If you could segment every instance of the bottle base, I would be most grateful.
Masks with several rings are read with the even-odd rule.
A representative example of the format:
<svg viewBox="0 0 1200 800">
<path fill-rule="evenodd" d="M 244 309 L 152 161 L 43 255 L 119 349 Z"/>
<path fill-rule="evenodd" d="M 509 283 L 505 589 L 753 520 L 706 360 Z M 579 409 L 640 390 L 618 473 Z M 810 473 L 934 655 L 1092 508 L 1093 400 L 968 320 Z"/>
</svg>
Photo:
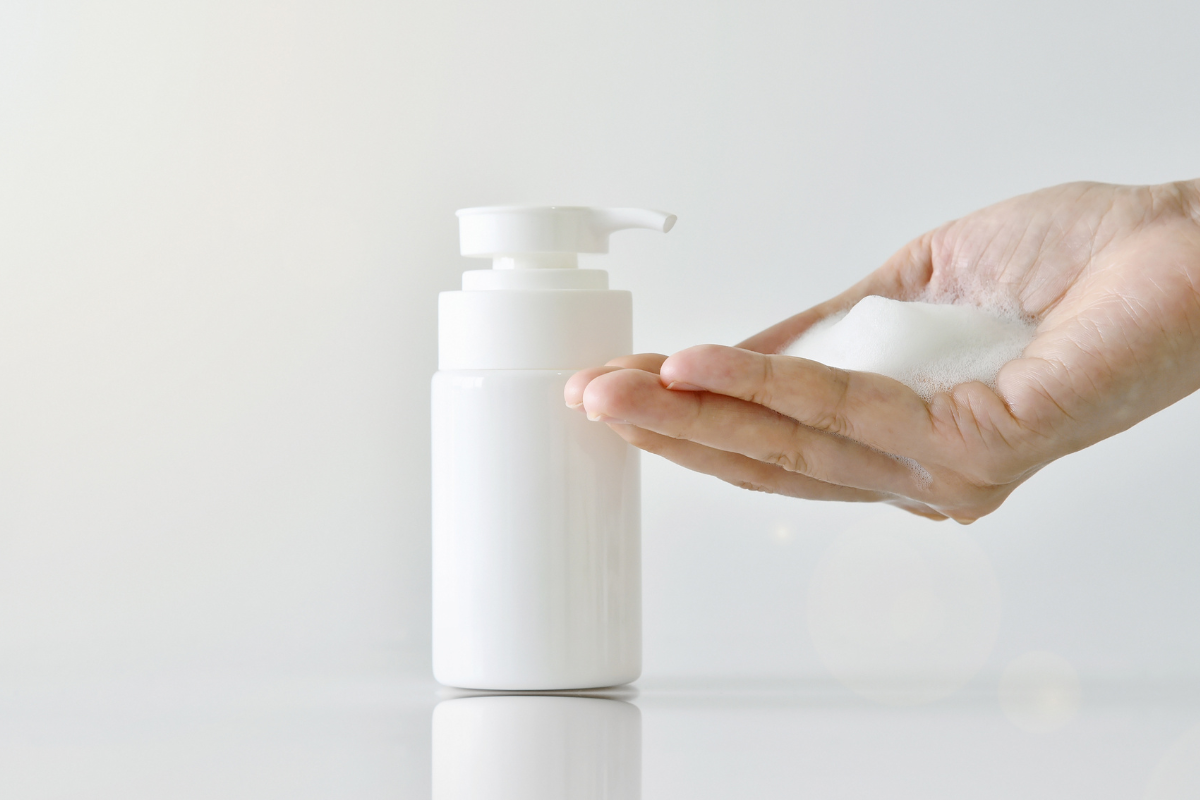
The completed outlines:
<svg viewBox="0 0 1200 800">
<path fill-rule="evenodd" d="M 600 691 L 622 687 L 634 683 L 640 676 L 640 671 L 610 676 L 598 676 L 554 679 L 550 678 L 522 680 L 497 678 L 489 679 L 479 676 L 449 676 L 441 675 L 435 670 L 434 677 L 437 682 L 446 687 L 468 691 L 507 692 L 551 692 L 574 691 Z"/>
</svg>

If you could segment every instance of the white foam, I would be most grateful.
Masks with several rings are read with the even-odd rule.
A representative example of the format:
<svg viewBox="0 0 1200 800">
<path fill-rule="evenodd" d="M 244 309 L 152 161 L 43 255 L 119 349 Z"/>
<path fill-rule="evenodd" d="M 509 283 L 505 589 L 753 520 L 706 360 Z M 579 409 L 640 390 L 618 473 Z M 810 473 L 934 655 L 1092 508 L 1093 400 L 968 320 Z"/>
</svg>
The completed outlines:
<svg viewBox="0 0 1200 800">
<path fill-rule="evenodd" d="M 964 382 L 980 381 L 993 387 L 1002 365 L 1020 356 L 1033 337 L 1034 325 L 1002 305 L 990 310 L 961 304 L 898 301 L 869 295 L 844 314 L 832 316 L 812 327 L 784 351 L 787 355 L 805 358 L 843 369 L 883 374 L 907 385 L 927 400 Z"/>
</svg>

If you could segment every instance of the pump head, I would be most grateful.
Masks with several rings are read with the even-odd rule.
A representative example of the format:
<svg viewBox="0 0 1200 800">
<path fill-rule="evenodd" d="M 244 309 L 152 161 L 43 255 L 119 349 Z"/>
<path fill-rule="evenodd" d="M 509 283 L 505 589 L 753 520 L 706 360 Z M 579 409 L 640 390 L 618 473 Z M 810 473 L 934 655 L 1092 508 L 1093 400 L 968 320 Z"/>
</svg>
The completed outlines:
<svg viewBox="0 0 1200 800">
<path fill-rule="evenodd" d="M 641 228 L 669 232 L 678 218 L 665 212 L 635 208 L 599 208 L 560 206 L 493 206 L 458 210 L 461 252 L 463 256 L 493 258 L 494 269 L 560 269 L 578 267 L 577 253 L 608 253 L 608 236 L 617 230 Z"/>
</svg>

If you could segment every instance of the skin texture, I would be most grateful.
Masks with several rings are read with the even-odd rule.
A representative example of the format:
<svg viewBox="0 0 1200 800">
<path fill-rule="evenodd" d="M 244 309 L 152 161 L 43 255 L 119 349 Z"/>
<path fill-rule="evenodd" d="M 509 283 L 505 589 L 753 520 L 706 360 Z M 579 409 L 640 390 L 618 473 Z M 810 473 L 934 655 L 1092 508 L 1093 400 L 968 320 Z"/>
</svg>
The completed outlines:
<svg viewBox="0 0 1200 800">
<path fill-rule="evenodd" d="M 877 270 L 839 296 L 781 322 L 734 347 L 701 344 L 672 355 L 644 354 L 625 357 L 574 375 L 565 388 L 566 404 L 611 427 L 634 446 L 745 488 L 813 499 L 886 502 L 926 517 L 970 522 L 995 510 L 1014 489 L 1051 461 L 1112 436 L 1200 388 L 1200 180 L 1140 188 L 1076 182 L 1017 197 L 945 224 L 909 243 Z M 907 301 L 951 295 L 980 304 L 1006 299 L 1037 324 L 1036 335 L 1022 357 L 1002 367 L 994 389 L 978 382 L 963 384 L 926 402 L 903 384 L 877 374 L 845 371 L 779 353 L 814 323 L 872 294 Z"/>
</svg>

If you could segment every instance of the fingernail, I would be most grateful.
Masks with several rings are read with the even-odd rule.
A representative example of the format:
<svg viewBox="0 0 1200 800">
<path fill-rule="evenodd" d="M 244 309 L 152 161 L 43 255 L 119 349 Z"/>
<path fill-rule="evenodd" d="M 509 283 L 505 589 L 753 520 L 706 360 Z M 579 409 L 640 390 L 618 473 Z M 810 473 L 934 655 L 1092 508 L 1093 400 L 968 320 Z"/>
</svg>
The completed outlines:
<svg viewBox="0 0 1200 800">
<path fill-rule="evenodd" d="M 687 391 L 705 391 L 702 387 L 679 381 L 673 381 L 668 384 L 666 388 L 670 390 Z"/>
<path fill-rule="evenodd" d="M 623 420 L 617 419 L 604 414 L 596 413 L 598 414 L 592 414 L 588 413 L 588 420 L 609 423 L 630 424 Z"/>
<path fill-rule="evenodd" d="M 583 408 L 583 402 L 582 401 L 573 404 L 571 403 L 566 403 L 567 407 L 573 410 L 577 410 Z"/>
</svg>

